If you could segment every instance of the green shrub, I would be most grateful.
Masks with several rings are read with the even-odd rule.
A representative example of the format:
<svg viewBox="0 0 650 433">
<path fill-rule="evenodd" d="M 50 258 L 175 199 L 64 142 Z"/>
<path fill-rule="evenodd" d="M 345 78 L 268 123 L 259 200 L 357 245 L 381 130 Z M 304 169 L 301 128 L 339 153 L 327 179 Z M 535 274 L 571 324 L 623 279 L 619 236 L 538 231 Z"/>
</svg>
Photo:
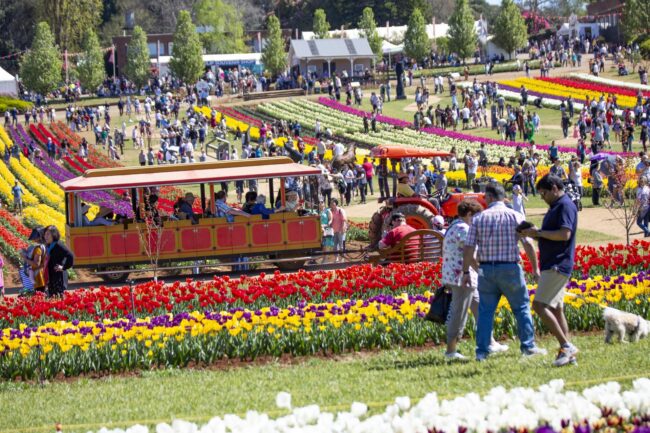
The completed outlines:
<svg viewBox="0 0 650 433">
<path fill-rule="evenodd" d="M 641 43 L 639 47 L 640 48 L 640 52 L 643 58 L 647 60 L 650 60 L 650 39 L 648 39 Z"/>
<path fill-rule="evenodd" d="M 10 109 L 15 108 L 19 111 L 22 112 L 33 107 L 33 104 L 30 102 L 12 98 L 5 96 L 0 96 L 0 112 L 3 113 Z"/>
</svg>

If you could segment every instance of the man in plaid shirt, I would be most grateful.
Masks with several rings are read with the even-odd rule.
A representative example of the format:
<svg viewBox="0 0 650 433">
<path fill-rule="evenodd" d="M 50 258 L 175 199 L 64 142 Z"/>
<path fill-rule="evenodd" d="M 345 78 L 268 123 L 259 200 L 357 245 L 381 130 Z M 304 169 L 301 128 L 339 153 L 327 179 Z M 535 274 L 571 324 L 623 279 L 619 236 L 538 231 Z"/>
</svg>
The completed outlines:
<svg viewBox="0 0 650 433">
<path fill-rule="evenodd" d="M 531 240 L 517 233 L 517 227 L 523 220 L 523 215 L 505 206 L 505 190 L 501 184 L 489 184 L 484 195 L 489 208 L 474 217 L 464 248 L 463 273 L 462 286 L 470 285 L 469 271 L 470 265 L 478 270 L 479 277 L 478 282 L 479 300 L 476 359 L 481 362 L 488 357 L 495 312 L 502 295 L 506 297 L 517 322 L 521 351 L 525 356 L 544 355 L 546 351 L 535 346 L 534 335 L 534 327 L 530 310 L 530 302 L 523 271 L 519 263 L 520 257 L 518 242 L 521 241 L 532 266 L 534 279 L 539 279 L 539 271 L 536 254 Z"/>
</svg>

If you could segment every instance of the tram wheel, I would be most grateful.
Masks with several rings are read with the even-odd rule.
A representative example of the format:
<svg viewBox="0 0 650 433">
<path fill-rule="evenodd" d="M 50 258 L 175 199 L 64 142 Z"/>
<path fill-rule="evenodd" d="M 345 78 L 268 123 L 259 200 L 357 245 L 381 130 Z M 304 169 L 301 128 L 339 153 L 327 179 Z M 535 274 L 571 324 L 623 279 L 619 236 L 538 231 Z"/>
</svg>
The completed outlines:
<svg viewBox="0 0 650 433">
<path fill-rule="evenodd" d="M 306 260 L 293 260 L 291 261 L 285 261 L 273 262 L 273 265 L 277 267 L 280 271 L 289 272 L 297 271 L 304 268 Z M 300 256 L 294 253 L 287 253 L 283 254 L 277 254 L 270 257 L 273 259 L 291 259 L 289 258 Z"/>
<path fill-rule="evenodd" d="M 112 266 L 110 267 L 102 268 L 101 271 L 111 271 L 110 273 L 99 275 L 103 280 L 108 283 L 121 283 L 125 282 L 128 278 L 129 274 L 124 268 L 116 266 Z"/>
</svg>

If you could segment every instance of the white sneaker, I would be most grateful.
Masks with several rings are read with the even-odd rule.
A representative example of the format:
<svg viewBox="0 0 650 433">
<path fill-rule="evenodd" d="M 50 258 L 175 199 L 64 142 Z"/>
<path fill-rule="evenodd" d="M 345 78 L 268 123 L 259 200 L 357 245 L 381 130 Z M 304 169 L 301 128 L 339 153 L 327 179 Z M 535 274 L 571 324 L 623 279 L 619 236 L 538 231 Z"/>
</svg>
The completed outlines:
<svg viewBox="0 0 650 433">
<path fill-rule="evenodd" d="M 509 350 L 509 346 L 504 344 L 501 344 L 497 342 L 494 342 L 494 343 L 490 345 L 488 351 L 492 354 L 505 352 Z"/>
<path fill-rule="evenodd" d="M 467 357 L 457 352 L 454 352 L 450 353 L 445 353 L 445 359 L 449 361 L 467 361 L 468 359 Z"/>
<path fill-rule="evenodd" d="M 554 366 L 559 367 L 564 366 L 570 363 L 575 362 L 576 357 L 575 356 L 579 351 L 576 346 L 570 345 L 569 347 L 561 348 L 559 350 L 558 355 L 553 363 Z"/>
<path fill-rule="evenodd" d="M 547 354 L 547 350 L 546 349 L 535 346 L 534 348 L 528 349 L 523 352 L 522 352 L 524 356 L 529 357 L 539 356 L 542 355 L 542 356 Z"/>
</svg>

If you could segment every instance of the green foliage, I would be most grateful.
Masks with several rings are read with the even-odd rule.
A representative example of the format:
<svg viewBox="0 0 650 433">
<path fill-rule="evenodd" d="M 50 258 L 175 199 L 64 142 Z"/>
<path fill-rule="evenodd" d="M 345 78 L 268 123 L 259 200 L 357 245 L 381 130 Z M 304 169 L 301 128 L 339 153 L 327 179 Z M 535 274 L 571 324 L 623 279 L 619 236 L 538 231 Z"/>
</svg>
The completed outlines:
<svg viewBox="0 0 650 433">
<path fill-rule="evenodd" d="M 88 91 L 94 92 L 103 81 L 105 77 L 105 72 L 103 56 L 97 36 L 93 30 L 88 28 L 83 43 L 83 57 L 80 58 L 77 65 L 77 70 L 82 87 Z"/>
<path fill-rule="evenodd" d="M 200 77 L 204 69 L 204 64 L 202 56 L 202 48 L 200 39 L 192 22 L 189 11 L 181 11 L 179 15 L 177 24 L 173 40 L 173 51 L 169 66 L 172 73 L 178 78 L 187 84 L 194 84 Z"/>
<path fill-rule="evenodd" d="M 474 29 L 474 18 L 471 10 L 466 0 L 458 0 L 452 16 L 450 17 L 448 34 L 449 40 L 449 49 L 453 52 L 457 53 L 460 58 L 464 59 L 471 56 L 475 50 L 477 42 L 477 36 Z"/>
<path fill-rule="evenodd" d="M 131 40 L 127 47 L 127 51 L 126 76 L 131 80 L 139 87 L 141 87 L 146 84 L 150 75 L 150 60 L 147 42 L 147 36 L 143 29 L 139 26 L 135 26 L 132 35 Z"/>
<path fill-rule="evenodd" d="M 449 39 L 450 38 L 442 36 L 444 37 L 439 37 L 435 39 L 435 44 L 436 50 L 440 53 L 448 53 L 449 51 Z"/>
<path fill-rule="evenodd" d="M 287 63 L 287 55 L 285 51 L 285 46 L 280 27 L 280 23 L 278 19 L 275 15 L 270 15 L 267 20 L 267 28 L 268 34 L 267 41 L 262 53 L 262 62 L 267 70 L 274 75 L 277 75 L 285 70 Z"/>
<path fill-rule="evenodd" d="M 646 0 L 626 0 L 623 11 L 622 20 L 622 25 L 624 34 L 627 40 L 631 41 L 640 35 L 647 33 L 650 28 L 650 3 Z"/>
<path fill-rule="evenodd" d="M 199 0 L 194 9 L 194 14 L 197 25 L 202 26 L 209 27 L 213 30 L 204 32 L 199 35 L 203 46 L 207 53 L 213 53 L 226 54 L 247 52 L 248 48 L 245 42 L 244 28 L 241 16 L 238 10 L 230 4 L 221 0 Z"/>
<path fill-rule="evenodd" d="M 16 108 L 19 112 L 23 112 L 33 107 L 32 103 L 27 101 L 16 99 L 6 96 L 0 96 L 0 113 L 3 113 L 9 109 Z"/>
<path fill-rule="evenodd" d="M 313 23 L 313 30 L 317 38 L 322 39 L 330 38 L 329 37 L 330 24 L 328 23 L 325 11 L 322 9 L 318 9 L 314 12 Z"/>
<path fill-rule="evenodd" d="M 567 389 L 578 391 L 602 381 L 617 380 L 626 385 L 637 377 L 646 376 L 650 366 L 649 358 L 650 340 L 644 339 L 633 345 L 614 344 L 603 350 L 602 335 L 578 335 L 571 339 L 580 348 L 579 367 L 555 368 L 549 366 L 551 355 L 522 360 L 515 341 L 506 341 L 511 347 L 506 354 L 493 356 L 485 363 L 448 363 L 443 359 L 443 347 L 430 347 L 415 351 L 398 349 L 333 358 L 318 358 L 286 361 L 270 360 L 262 365 L 251 364 L 241 368 L 234 363 L 224 363 L 222 368 L 202 368 L 147 371 L 137 375 L 116 375 L 112 377 L 56 381 L 43 384 L 6 382 L 0 383 L 0 397 L 5 405 L 4 414 L 0 421 L 0 430 L 52 432 L 52 419 L 62 423 L 66 433 L 73 431 L 98 431 L 101 427 L 124 428 L 132 426 L 135 420 L 146 420 L 143 424 L 169 423 L 175 417 L 202 424 L 215 416 L 230 413 L 244 414 L 250 410 L 273 413 L 273 417 L 284 415 L 276 410 L 275 397 L 280 390 L 291 393 L 293 406 L 298 407 L 316 403 L 320 405 L 322 411 L 343 411 L 356 401 L 369 403 L 371 410 L 382 411 L 399 396 L 408 395 L 414 403 L 429 392 L 438 391 L 441 399 L 450 399 L 469 392 L 484 393 L 496 385 L 510 388 L 520 386 L 535 387 L 555 379 L 564 379 Z M 473 354 L 473 340 L 463 340 L 458 349 L 463 354 Z M 539 338 L 539 345 L 555 351 L 557 345 L 552 337 Z M 25 417 L 26 407 L 39 407 Z M 73 429 L 72 425 L 83 424 L 83 428 Z M 429 325 L 432 332 L 441 326 Z M 223 398 L 224 390 L 228 390 L 228 398 Z"/>
<path fill-rule="evenodd" d="M 84 34 L 87 29 L 94 28 L 100 24 L 103 10 L 103 0 L 38 0 L 38 10 L 41 19 L 47 21 L 51 27 L 56 41 L 62 49 L 73 50 L 77 50 L 81 45 L 84 38 Z"/>
<path fill-rule="evenodd" d="M 357 26 L 362 30 L 362 36 L 368 40 L 370 47 L 376 58 L 381 58 L 383 54 L 382 49 L 382 41 L 378 34 L 373 10 L 369 7 L 365 7 L 362 16 Z"/>
<path fill-rule="evenodd" d="M 424 19 L 420 10 L 416 8 L 411 15 L 404 38 L 404 50 L 405 54 L 419 62 L 429 53 L 431 47 L 426 30 Z"/>
<path fill-rule="evenodd" d="M 642 56 L 645 60 L 650 60 L 650 39 L 648 39 L 642 43 L 641 44 L 639 48 L 640 48 L 640 52 Z"/>
<path fill-rule="evenodd" d="M 30 51 L 23 57 L 20 67 L 20 75 L 24 84 L 28 89 L 41 94 L 46 94 L 56 89 L 62 80 L 61 72 L 62 70 L 62 62 L 61 55 L 56 45 L 48 24 L 45 22 L 40 22 L 37 26 L 33 42 Z"/>
<path fill-rule="evenodd" d="M 509 53 L 511 59 L 511 53 L 516 50 L 525 46 L 527 41 L 527 27 L 519 9 L 512 0 L 503 0 L 499 14 L 494 27 L 494 42 L 499 46 Z"/>
</svg>

